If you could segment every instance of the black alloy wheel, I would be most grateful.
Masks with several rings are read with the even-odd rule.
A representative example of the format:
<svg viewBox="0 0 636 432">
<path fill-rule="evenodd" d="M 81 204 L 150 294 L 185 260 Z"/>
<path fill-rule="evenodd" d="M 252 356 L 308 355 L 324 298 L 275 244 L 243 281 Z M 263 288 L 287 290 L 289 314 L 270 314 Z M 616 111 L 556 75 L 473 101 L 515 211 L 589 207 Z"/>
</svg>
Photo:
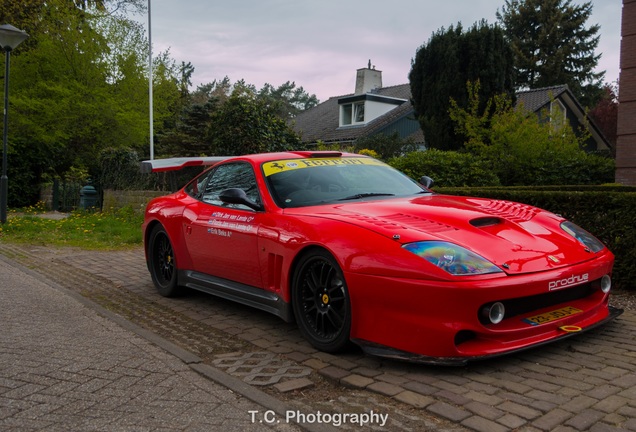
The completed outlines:
<svg viewBox="0 0 636 432">
<path fill-rule="evenodd" d="M 179 290 L 177 283 L 177 268 L 173 249 L 169 238 L 163 226 L 157 225 L 152 230 L 150 235 L 148 248 L 149 266 L 153 282 L 158 292 L 163 296 L 168 297 L 172 297 L 178 294 Z"/>
<path fill-rule="evenodd" d="M 343 273 L 338 264 L 330 254 L 323 250 L 316 250 L 300 258 L 294 278 L 292 298 L 294 313 L 300 330 L 304 337 L 317 349 L 327 352 L 338 352 L 349 345 L 351 318 L 349 298 L 346 284 Z"/>
</svg>

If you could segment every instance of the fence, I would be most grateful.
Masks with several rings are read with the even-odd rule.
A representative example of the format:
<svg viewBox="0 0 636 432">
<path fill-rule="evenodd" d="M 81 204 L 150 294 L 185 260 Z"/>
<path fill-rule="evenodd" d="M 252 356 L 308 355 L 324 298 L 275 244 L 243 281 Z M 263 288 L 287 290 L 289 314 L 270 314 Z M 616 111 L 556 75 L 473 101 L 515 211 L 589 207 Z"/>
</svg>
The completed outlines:
<svg viewBox="0 0 636 432">
<path fill-rule="evenodd" d="M 77 182 L 71 182 L 55 179 L 52 184 L 48 184 L 42 187 L 40 194 L 40 200 L 46 204 L 46 208 L 63 212 L 68 212 L 79 208 L 80 196 L 80 190 L 84 185 Z"/>
</svg>

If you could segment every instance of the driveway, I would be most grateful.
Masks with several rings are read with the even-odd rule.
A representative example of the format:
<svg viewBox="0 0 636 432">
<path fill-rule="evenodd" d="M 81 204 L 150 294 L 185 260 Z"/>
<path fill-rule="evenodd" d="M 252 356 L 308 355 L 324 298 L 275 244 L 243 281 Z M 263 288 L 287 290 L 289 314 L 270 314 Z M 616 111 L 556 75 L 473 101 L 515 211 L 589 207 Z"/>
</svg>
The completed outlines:
<svg viewBox="0 0 636 432">
<path fill-rule="evenodd" d="M 263 312 L 196 292 L 174 299 L 166 299 L 156 294 L 145 265 L 142 249 L 112 252 L 92 252 L 76 249 L 58 249 L 0 243 L 0 253 L 44 275 L 48 278 L 168 340 L 200 358 L 202 362 L 241 379 L 246 383 L 292 404 L 303 412 L 380 412 L 390 414 L 386 427 L 374 426 L 375 430 L 472 430 L 493 432 L 514 430 L 535 431 L 586 431 L 636 430 L 636 310 L 628 310 L 616 320 L 601 328 L 549 345 L 509 356 L 456 368 L 417 365 L 367 356 L 357 349 L 337 356 L 315 351 L 303 340 L 295 326 Z M 346 424 L 340 430 L 356 429 L 356 425 Z"/>
</svg>

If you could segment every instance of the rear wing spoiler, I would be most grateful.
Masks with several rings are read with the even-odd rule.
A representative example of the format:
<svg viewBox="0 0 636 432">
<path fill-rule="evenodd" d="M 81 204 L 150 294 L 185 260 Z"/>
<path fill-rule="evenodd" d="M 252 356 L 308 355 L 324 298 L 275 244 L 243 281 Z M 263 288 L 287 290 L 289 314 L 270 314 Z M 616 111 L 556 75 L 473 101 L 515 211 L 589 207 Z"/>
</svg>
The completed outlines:
<svg viewBox="0 0 636 432">
<path fill-rule="evenodd" d="M 157 159 L 142 161 L 140 165 L 140 169 L 141 173 L 150 173 L 171 171 L 180 170 L 186 167 L 199 166 L 210 166 L 230 158 L 227 156 L 214 156 L 212 157 L 181 157 L 175 158 Z"/>
</svg>

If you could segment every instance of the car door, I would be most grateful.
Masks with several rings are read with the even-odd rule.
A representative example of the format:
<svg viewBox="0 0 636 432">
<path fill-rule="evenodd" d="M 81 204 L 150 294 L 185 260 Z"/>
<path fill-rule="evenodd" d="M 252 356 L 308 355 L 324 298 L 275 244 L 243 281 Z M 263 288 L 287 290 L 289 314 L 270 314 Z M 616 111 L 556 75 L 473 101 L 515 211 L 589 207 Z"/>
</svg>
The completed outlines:
<svg viewBox="0 0 636 432">
<path fill-rule="evenodd" d="M 194 270 L 222 278 L 261 288 L 262 284 L 257 245 L 257 236 L 259 223 L 263 214 L 241 204 L 224 204 L 219 197 L 221 192 L 230 188 L 239 188 L 244 190 L 249 198 L 257 203 L 261 202 L 252 165 L 240 162 L 219 165 L 210 172 L 201 187 L 197 202 L 189 206 L 184 214 L 186 243 L 193 262 Z"/>
</svg>

